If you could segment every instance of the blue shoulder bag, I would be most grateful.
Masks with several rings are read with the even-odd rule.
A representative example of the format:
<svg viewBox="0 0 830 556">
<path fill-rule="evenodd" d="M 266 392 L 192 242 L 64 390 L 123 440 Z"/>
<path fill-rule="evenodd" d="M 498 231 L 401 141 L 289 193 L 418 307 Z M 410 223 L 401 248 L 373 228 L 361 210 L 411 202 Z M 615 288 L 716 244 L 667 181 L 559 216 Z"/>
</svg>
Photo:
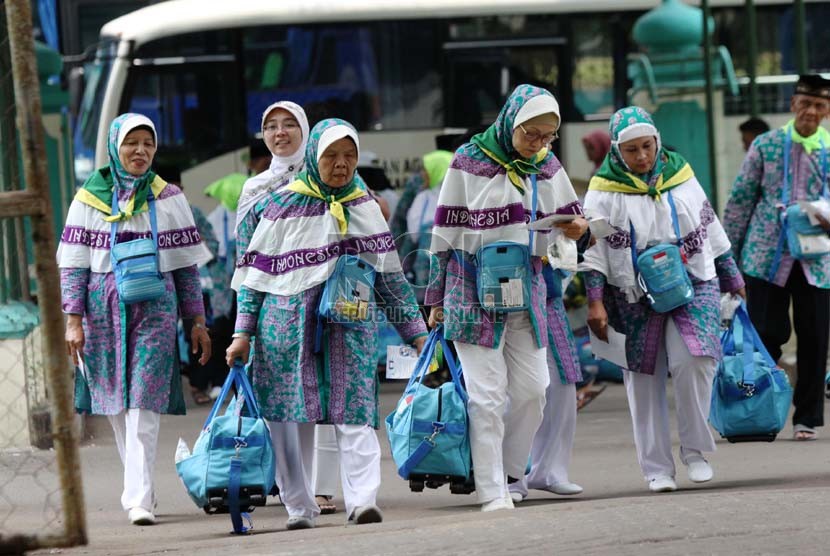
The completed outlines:
<svg viewBox="0 0 830 556">
<path fill-rule="evenodd" d="M 633 224 L 630 225 L 632 263 L 638 283 L 643 290 L 653 310 L 659 313 L 664 313 L 691 302 L 694 297 L 694 289 L 690 278 L 685 268 L 685 256 L 682 250 L 683 244 L 680 232 L 676 208 L 670 191 L 668 197 L 674 230 L 678 241 L 677 245 L 665 243 L 656 245 L 637 255 L 636 234 Z"/>
<path fill-rule="evenodd" d="M 371 310 L 374 305 L 374 288 L 376 273 L 374 267 L 360 257 L 348 254 L 339 256 L 334 270 L 326 281 L 318 309 L 318 314 L 321 318 L 345 325 L 358 325 L 371 319 L 373 315 Z"/>
<path fill-rule="evenodd" d="M 776 365 L 763 344 L 750 320 L 744 302 L 737 310 L 729 328 L 721 336 L 723 355 L 714 381 L 709 419 L 714 428 L 724 437 L 731 442 L 750 440 L 773 440 L 777 434 L 785 426 L 793 393 L 786 373 Z"/>
<path fill-rule="evenodd" d="M 461 379 L 462 371 L 456 362 L 439 325 L 429 335 L 410 380 L 394 411 L 385 420 L 388 438 L 399 476 L 408 480 L 415 476 L 449 478 L 452 486 L 452 480 L 462 484 L 470 477 L 471 457 L 467 410 L 467 394 Z M 434 389 L 422 384 L 439 343 L 443 346 L 443 353 L 453 379 Z"/>
<path fill-rule="evenodd" d="M 780 215 L 781 229 L 773 263 L 768 277 L 769 281 L 773 281 L 781 261 L 785 244 L 793 257 L 798 260 L 811 260 L 819 258 L 830 253 L 830 239 L 824 229 L 817 225 L 811 224 L 805 211 L 797 204 L 790 204 L 790 184 L 789 165 L 792 143 L 791 133 L 788 133 L 785 141 L 782 195 L 780 206 L 782 210 Z M 827 152 L 823 141 L 821 141 L 821 148 L 820 161 L 822 173 L 822 197 L 826 199 L 830 197 L 828 193 L 827 172 Z"/>
<path fill-rule="evenodd" d="M 191 499 L 208 514 L 229 513 L 236 534 L 247 532 L 242 520 L 243 511 L 252 511 L 257 506 L 264 506 L 275 481 L 275 459 L 268 426 L 261 414 L 244 366 L 237 362 L 232 368 L 194 446 L 192 454 L 176 463 L 177 472 Z M 223 416 L 218 414 L 233 384 L 236 388 L 237 394 L 247 405 L 247 412 L 231 410 L 232 404 Z"/>
<path fill-rule="evenodd" d="M 158 299 L 166 292 L 166 281 L 159 268 L 158 237 L 154 195 L 151 188 L 147 196 L 151 225 L 151 238 L 142 238 L 117 244 L 117 222 L 112 222 L 110 235 L 111 261 L 119 299 L 125 304 L 130 304 Z M 117 191 L 112 191 L 112 215 L 118 214 Z"/>
<path fill-rule="evenodd" d="M 477 295 L 482 308 L 498 313 L 502 313 L 528 310 L 531 306 L 532 276 L 531 258 L 533 251 L 534 232 L 530 229 L 528 245 L 511 242 L 497 242 L 481 247 L 476 254 Z M 531 222 L 535 221 L 537 206 L 537 181 L 536 174 L 530 176 L 532 185 Z"/>
</svg>

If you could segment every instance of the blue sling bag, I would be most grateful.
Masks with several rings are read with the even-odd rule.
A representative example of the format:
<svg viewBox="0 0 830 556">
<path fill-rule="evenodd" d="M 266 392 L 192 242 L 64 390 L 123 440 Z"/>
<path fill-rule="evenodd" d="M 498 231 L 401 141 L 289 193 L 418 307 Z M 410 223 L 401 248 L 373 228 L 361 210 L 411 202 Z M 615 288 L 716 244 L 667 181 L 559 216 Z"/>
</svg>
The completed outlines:
<svg viewBox="0 0 830 556">
<path fill-rule="evenodd" d="M 527 310 L 531 307 L 532 276 L 531 255 L 532 257 L 534 235 L 533 230 L 529 230 L 528 246 L 513 242 L 497 242 L 481 247 L 476 254 L 476 282 L 478 299 L 483 308 L 498 313 L 514 312 Z M 536 174 L 530 176 L 532 187 L 531 222 L 535 221 L 537 206 L 537 181 Z"/>
<path fill-rule="evenodd" d="M 119 298 L 125 305 L 158 299 L 166 292 L 166 285 L 164 277 L 160 271 L 159 265 L 157 224 L 154 195 L 151 188 L 147 196 L 151 225 L 151 238 L 142 238 L 117 244 L 117 222 L 112 222 L 110 235 L 111 261 Z M 118 203 L 117 192 L 112 190 L 112 215 L 118 214 Z"/>
<path fill-rule="evenodd" d="M 674 231 L 677 238 L 677 244 L 662 243 L 649 248 L 638 256 L 636 244 L 636 234 L 633 224 L 630 225 L 632 263 L 638 283 L 644 292 L 653 310 L 659 313 L 665 313 L 690 302 L 694 297 L 694 289 L 690 278 L 685 268 L 685 256 L 682 251 L 683 241 L 680 232 L 676 208 L 670 191 L 668 197 Z"/>
</svg>

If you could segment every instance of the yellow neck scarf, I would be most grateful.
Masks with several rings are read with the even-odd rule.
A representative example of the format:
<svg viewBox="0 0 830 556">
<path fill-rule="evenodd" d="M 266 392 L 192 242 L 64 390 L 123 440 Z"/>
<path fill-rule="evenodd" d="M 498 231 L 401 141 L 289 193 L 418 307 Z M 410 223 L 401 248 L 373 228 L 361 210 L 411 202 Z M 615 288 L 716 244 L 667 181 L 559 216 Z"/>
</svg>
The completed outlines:
<svg viewBox="0 0 830 556">
<path fill-rule="evenodd" d="M 664 183 L 662 174 L 659 176 L 656 184 L 653 189 L 645 182 L 633 174 L 626 172 L 626 176 L 630 178 L 634 184 L 635 188 L 604 178 L 598 176 L 594 176 L 589 183 L 589 190 L 610 192 L 632 194 L 646 194 L 650 195 L 658 202 L 661 198 L 661 193 L 669 190 L 687 181 L 693 177 L 694 173 L 690 165 L 687 163 L 675 174 Z"/>
<path fill-rule="evenodd" d="M 337 200 L 334 195 L 324 195 L 321 191 L 319 186 L 308 176 L 308 184 L 301 180 L 297 180 L 287 186 L 290 191 L 322 200 L 327 203 L 329 211 L 336 220 L 341 235 L 345 235 L 348 227 L 348 216 L 343 204 L 362 197 L 368 194 L 364 190 L 357 188 L 352 192 Z"/>
</svg>

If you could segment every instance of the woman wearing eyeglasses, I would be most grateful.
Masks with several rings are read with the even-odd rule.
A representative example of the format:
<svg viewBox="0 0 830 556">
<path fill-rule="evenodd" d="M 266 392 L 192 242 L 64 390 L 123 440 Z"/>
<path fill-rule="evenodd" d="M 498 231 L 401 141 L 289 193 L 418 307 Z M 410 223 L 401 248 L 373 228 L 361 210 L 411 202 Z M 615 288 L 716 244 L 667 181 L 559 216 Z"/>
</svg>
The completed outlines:
<svg viewBox="0 0 830 556">
<path fill-rule="evenodd" d="M 494 124 L 457 150 L 442 185 L 435 214 L 431 251 L 433 255 L 425 304 L 431 306 L 430 325 L 444 321 L 446 338 L 454 341 L 463 368 L 469 399 L 470 433 L 476 488 L 483 512 L 514 507 L 506 484 L 523 479 L 533 438 L 542 420 L 549 375 L 545 352 L 549 342 L 542 257 L 546 255 L 554 233 L 551 229 L 530 233 L 527 222 L 554 214 L 582 214 L 575 193 L 558 159 L 546 148 L 555 138 L 560 121 L 558 103 L 549 91 L 530 85 L 520 85 L 513 91 Z M 561 227 L 568 238 L 577 239 L 586 231 L 587 221 L 578 217 Z"/>
</svg>

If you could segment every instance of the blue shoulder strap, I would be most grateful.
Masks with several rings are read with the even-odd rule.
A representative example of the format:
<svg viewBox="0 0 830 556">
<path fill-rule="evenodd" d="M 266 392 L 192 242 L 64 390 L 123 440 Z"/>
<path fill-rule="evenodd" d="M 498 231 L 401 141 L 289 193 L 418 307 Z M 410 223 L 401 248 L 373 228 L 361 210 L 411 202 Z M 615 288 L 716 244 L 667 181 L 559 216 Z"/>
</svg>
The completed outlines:
<svg viewBox="0 0 830 556">
<path fill-rule="evenodd" d="M 783 175 L 780 219 L 781 227 L 774 257 L 768 276 L 768 281 L 773 282 L 778 271 L 783 255 L 783 251 L 786 241 L 788 224 L 786 214 L 786 208 L 790 203 L 790 184 L 791 180 L 789 171 L 792 145 L 792 131 L 789 130 L 785 139 L 783 169 Z M 827 149 L 823 139 L 820 139 L 820 168 L 822 184 L 821 196 L 825 198 L 830 198 L 830 193 L 828 189 L 828 160 Z"/>
<path fill-rule="evenodd" d="M 682 252 L 683 246 L 683 238 L 680 233 L 679 224 L 675 203 L 673 199 L 671 191 L 668 191 L 667 197 L 670 208 L 674 234 L 677 239 L 677 244 Z M 638 257 L 636 238 L 636 232 L 632 222 L 630 222 L 631 254 L 633 267 L 635 274 L 639 273 L 639 269 L 637 261 Z"/>
<path fill-rule="evenodd" d="M 147 196 L 147 201 L 149 208 L 151 227 L 151 233 L 154 244 L 158 250 L 158 238 L 157 221 L 155 209 L 155 200 L 152 188 L 149 189 Z M 117 222 L 112 222 L 111 226 L 110 241 L 110 250 L 116 244 L 117 228 Z M 116 215 L 119 211 L 117 193 L 114 187 L 113 189 L 112 194 L 112 202 L 111 206 L 112 210 L 112 215 Z"/>
<path fill-rule="evenodd" d="M 532 173 L 530 176 L 532 188 L 531 210 L 530 221 L 532 224 L 536 218 L 538 198 L 537 175 Z M 534 231 L 529 228 L 529 257 L 533 258 L 534 238 Z"/>
</svg>

